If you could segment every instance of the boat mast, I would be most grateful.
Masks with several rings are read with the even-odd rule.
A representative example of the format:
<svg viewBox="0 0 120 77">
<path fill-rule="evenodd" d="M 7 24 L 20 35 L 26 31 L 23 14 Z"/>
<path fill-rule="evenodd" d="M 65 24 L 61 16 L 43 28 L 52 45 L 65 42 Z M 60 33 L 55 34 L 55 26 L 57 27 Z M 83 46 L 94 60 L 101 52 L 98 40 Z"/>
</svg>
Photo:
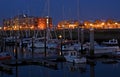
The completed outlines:
<svg viewBox="0 0 120 77">
<path fill-rule="evenodd" d="M 77 0 L 77 9 L 78 7 L 77 11 L 78 21 L 79 23 L 79 15 L 80 17 L 79 12 L 79 0 Z M 80 23 L 78 26 L 78 45 L 80 42 L 80 32 L 79 34 Z"/>
<path fill-rule="evenodd" d="M 48 4 L 47 2 L 48 6 L 47 7 L 48 13 L 48 17 L 49 15 L 49 8 L 50 4 L 49 6 L 49 0 L 47 0 Z"/>
<path fill-rule="evenodd" d="M 49 37 L 49 33 L 48 35 L 49 31 L 48 33 L 49 21 L 49 0 L 47 0 L 47 10 L 46 23 L 46 27 L 44 32 L 45 40 L 44 38 L 45 45 L 44 45 L 45 57 L 47 56 L 46 53 L 46 47 L 47 41 Z"/>
<path fill-rule="evenodd" d="M 50 27 L 49 27 L 50 25 L 49 21 L 50 23 L 49 11 L 49 0 L 47 0 L 47 11 L 46 24 L 47 24 L 46 29 L 47 34 L 46 37 L 48 41 L 50 38 Z"/>
<path fill-rule="evenodd" d="M 63 30 L 63 38 L 65 41 L 65 29 L 64 25 L 62 26 Z M 62 8 L 63 20 L 64 21 L 65 20 L 64 13 L 64 5 Z"/>
</svg>

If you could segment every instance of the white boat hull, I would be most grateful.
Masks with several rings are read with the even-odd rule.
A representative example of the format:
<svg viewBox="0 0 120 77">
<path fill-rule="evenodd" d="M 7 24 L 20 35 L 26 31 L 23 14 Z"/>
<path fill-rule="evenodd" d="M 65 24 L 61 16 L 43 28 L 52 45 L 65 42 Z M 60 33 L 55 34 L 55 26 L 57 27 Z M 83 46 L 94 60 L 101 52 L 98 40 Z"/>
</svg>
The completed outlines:
<svg viewBox="0 0 120 77">
<path fill-rule="evenodd" d="M 44 43 L 40 42 L 35 42 L 35 44 L 34 42 L 32 46 L 32 43 L 28 44 L 28 48 L 29 47 L 41 48 L 45 47 Z"/>
<path fill-rule="evenodd" d="M 112 53 L 118 50 L 118 48 L 114 47 L 97 47 L 94 49 L 94 53 L 97 54 L 98 54 L 111 53 Z"/>
<path fill-rule="evenodd" d="M 75 51 L 71 50 L 73 51 L 64 51 L 64 53 L 63 54 L 67 62 L 80 63 L 86 63 L 87 61 L 86 57 L 78 56 L 78 54 L 79 56 L 78 51 L 73 50 Z"/>
<path fill-rule="evenodd" d="M 71 57 L 65 56 L 65 58 L 67 62 L 80 63 L 86 63 L 87 61 L 85 57 L 80 57 L 82 58 L 76 57 Z"/>
</svg>

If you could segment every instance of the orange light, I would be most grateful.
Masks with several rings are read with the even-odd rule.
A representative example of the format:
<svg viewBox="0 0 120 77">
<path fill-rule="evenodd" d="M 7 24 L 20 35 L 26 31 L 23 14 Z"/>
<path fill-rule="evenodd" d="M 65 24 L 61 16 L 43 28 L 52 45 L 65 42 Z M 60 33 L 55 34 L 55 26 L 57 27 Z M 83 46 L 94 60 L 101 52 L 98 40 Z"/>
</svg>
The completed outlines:
<svg viewBox="0 0 120 77">
<path fill-rule="evenodd" d="M 33 30 L 34 28 L 34 26 L 32 26 L 29 28 Z"/>
</svg>

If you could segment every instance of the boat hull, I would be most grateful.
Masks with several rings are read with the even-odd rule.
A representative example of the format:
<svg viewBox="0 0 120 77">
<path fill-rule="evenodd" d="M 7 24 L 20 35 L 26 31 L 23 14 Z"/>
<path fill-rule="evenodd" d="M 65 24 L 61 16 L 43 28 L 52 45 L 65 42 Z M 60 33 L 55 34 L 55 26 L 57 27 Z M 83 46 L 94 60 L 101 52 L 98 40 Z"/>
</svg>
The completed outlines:
<svg viewBox="0 0 120 77">
<path fill-rule="evenodd" d="M 0 57 L 0 60 L 6 60 L 11 59 L 11 56 L 3 56 L 5 57 Z"/>
</svg>

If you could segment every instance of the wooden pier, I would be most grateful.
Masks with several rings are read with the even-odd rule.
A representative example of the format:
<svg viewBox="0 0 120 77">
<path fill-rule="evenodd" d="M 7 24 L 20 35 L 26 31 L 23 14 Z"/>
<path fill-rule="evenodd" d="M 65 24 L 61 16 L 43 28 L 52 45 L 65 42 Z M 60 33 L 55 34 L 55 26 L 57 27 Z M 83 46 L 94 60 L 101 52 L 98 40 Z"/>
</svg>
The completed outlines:
<svg viewBox="0 0 120 77">
<path fill-rule="evenodd" d="M 3 61 L 3 62 L 2 61 L 0 65 L 1 65 L 1 67 L 3 67 L 4 69 L 7 69 L 9 65 L 10 67 L 14 67 L 14 66 L 23 66 L 23 65 L 40 65 L 41 66 L 47 67 L 52 69 L 55 69 L 55 70 L 59 68 L 57 68 L 57 62 L 54 62 L 55 61 L 49 60 L 49 59 L 41 59 L 41 58 L 39 59 L 39 58 L 34 58 L 34 59 L 17 59 L 17 60 L 9 60 L 9 61 Z M 4 65 L 4 66 L 3 66 Z"/>
</svg>

